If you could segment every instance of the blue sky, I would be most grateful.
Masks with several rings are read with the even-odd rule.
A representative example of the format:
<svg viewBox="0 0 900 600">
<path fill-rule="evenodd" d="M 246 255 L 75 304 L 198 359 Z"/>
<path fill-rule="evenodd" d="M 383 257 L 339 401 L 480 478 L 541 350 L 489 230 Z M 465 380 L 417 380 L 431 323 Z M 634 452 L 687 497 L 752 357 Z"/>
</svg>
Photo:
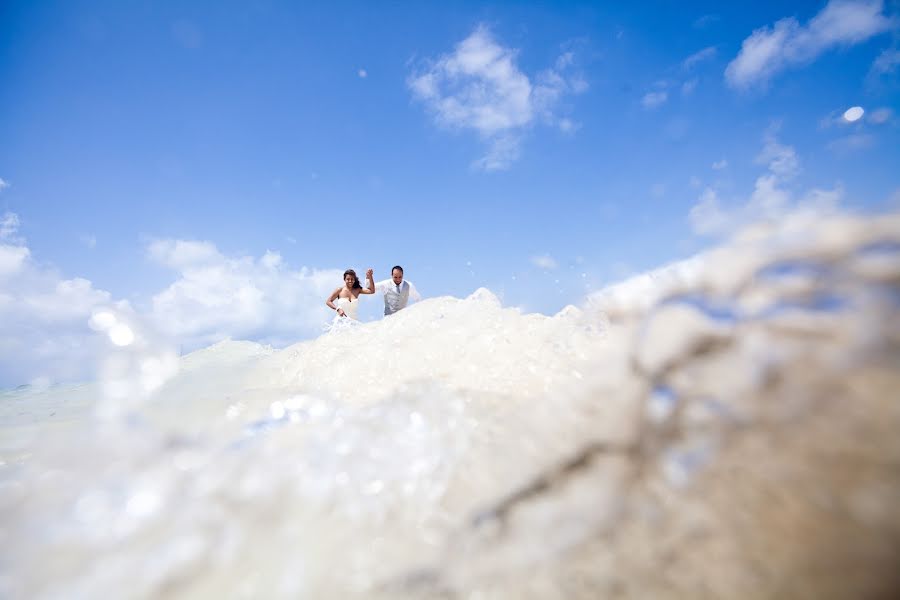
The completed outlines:
<svg viewBox="0 0 900 600">
<path fill-rule="evenodd" d="M 900 44 L 897 2 L 763 2 L 751 7 L 718 2 L 621 4 L 585 3 L 338 3 L 316 7 L 292 2 L 4 2 L 0 8 L 0 204 L 6 253 L 6 319 L 29 324 L 3 331 L 8 356 L 21 354 L 25 335 L 39 340 L 83 330 L 92 310 L 105 303 L 158 323 L 182 323 L 167 332 L 197 345 L 228 335 L 283 343 L 313 333 L 314 325 L 270 317 L 279 311 L 308 311 L 338 270 L 373 266 L 379 279 L 400 262 L 425 296 L 465 295 L 484 285 L 508 304 L 550 314 L 609 283 L 698 252 L 744 222 L 813 202 L 860 210 L 895 210 L 900 203 Z M 218 295 L 251 299 L 217 322 Z M 49 305 L 81 306 L 63 319 L 48 318 Z M 74 281 L 80 295 L 58 300 L 60 284 Z M 866 111 L 855 123 L 840 116 L 855 105 Z M 11 377 L 38 369 L 10 367 Z M 366 316 L 378 315 L 378 302 L 371 301 Z"/>
</svg>

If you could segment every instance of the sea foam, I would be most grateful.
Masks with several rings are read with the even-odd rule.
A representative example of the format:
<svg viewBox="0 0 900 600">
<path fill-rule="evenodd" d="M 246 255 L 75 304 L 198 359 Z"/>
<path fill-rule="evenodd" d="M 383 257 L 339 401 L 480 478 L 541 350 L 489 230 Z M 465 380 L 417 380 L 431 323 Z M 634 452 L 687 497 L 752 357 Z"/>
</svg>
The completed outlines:
<svg viewBox="0 0 900 600">
<path fill-rule="evenodd" d="M 900 539 L 898 363 L 900 342 L 900 217 L 800 218 L 750 230 L 714 251 L 596 293 L 580 308 L 568 307 L 551 318 L 505 307 L 484 288 L 465 298 L 431 298 L 381 321 L 342 328 L 280 350 L 249 342 L 225 341 L 181 358 L 150 386 L 139 384 L 141 370 L 120 369 L 117 381 L 3 393 L 0 486 L 0 596 L 16 598 L 143 597 L 461 597 L 500 598 L 876 596 L 898 590 L 894 572 Z"/>
</svg>

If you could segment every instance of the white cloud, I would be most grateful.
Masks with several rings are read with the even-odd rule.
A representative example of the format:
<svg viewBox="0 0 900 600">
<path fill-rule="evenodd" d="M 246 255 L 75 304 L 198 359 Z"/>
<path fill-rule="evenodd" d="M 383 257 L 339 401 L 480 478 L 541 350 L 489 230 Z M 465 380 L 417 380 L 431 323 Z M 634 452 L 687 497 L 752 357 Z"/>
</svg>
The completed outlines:
<svg viewBox="0 0 900 600">
<path fill-rule="evenodd" d="M 92 312 L 99 307 L 112 306 L 127 310 L 127 303 L 113 303 L 109 292 L 94 288 L 90 281 L 82 278 L 67 279 L 54 270 L 33 260 L 29 249 L 17 234 L 19 219 L 13 212 L 4 216 L 0 233 L 0 386 L 19 385 L 39 378 L 60 379 L 77 379 L 89 376 L 107 347 L 106 341 L 91 332 L 87 324 Z"/>
<path fill-rule="evenodd" d="M 843 112 L 841 111 L 833 110 L 819 121 L 819 129 L 827 129 L 834 126 L 845 126 L 850 124 L 843 118 Z"/>
<path fill-rule="evenodd" d="M 364 69 L 359 69 L 357 73 L 359 78 L 366 78 L 368 74 L 366 70 Z"/>
<path fill-rule="evenodd" d="M 870 70 L 870 76 L 879 76 L 891 74 L 900 66 L 900 50 L 894 48 L 890 48 L 885 50 L 874 60 Z"/>
<path fill-rule="evenodd" d="M 690 70 L 698 64 L 706 60 L 708 60 L 716 56 L 717 50 L 715 46 L 710 46 L 699 51 L 689 56 L 683 61 L 682 66 L 685 70 Z"/>
<path fill-rule="evenodd" d="M 695 233 L 703 235 L 712 234 L 725 230 L 729 224 L 730 220 L 720 205 L 717 193 L 713 188 L 706 188 L 698 199 L 698 203 L 690 209 L 689 216 L 689 221 Z"/>
<path fill-rule="evenodd" d="M 580 76 L 570 74 L 574 59 L 573 52 L 565 52 L 556 60 L 553 68 L 539 72 L 532 81 L 516 64 L 517 51 L 497 43 L 488 28 L 482 25 L 478 27 L 450 53 L 428 62 L 425 68 L 410 75 L 407 83 L 415 99 L 423 102 L 438 124 L 448 128 L 474 131 L 488 147 L 488 153 L 473 164 L 477 167 L 486 170 L 506 169 L 519 155 L 524 132 L 538 120 L 571 132 L 572 121 L 556 116 L 557 105 L 565 95 L 583 93 L 588 85 Z"/>
<path fill-rule="evenodd" d="M 19 272 L 23 267 L 26 261 L 30 256 L 29 248 L 18 246 L 2 244 L 0 247 L 0 282 Z"/>
<path fill-rule="evenodd" d="M 775 218 L 784 212 L 791 200 L 791 194 L 782 187 L 800 172 L 800 164 L 799 159 L 794 148 L 780 143 L 776 137 L 778 125 L 769 129 L 764 136 L 764 144 L 761 152 L 756 159 L 757 163 L 766 165 L 769 172 L 757 178 L 754 188 L 748 203 L 743 209 L 740 221 Z"/>
<path fill-rule="evenodd" d="M 723 158 L 723 159 L 720 160 L 713 163 L 712 162 L 711 168 L 715 170 L 721 170 L 727 168 L 728 164 L 727 160 Z"/>
<path fill-rule="evenodd" d="M 657 91 L 653 92 L 649 92 L 642 97 L 641 102 L 642 106 L 646 109 L 653 109 L 657 108 L 666 102 L 668 98 L 668 93 L 665 91 Z"/>
<path fill-rule="evenodd" d="M 727 67 L 725 73 L 726 80 L 732 87 L 743 89 L 766 84 L 773 76 L 790 67 L 804 64 L 813 61 L 822 53 L 838 46 L 847 46 L 862 42 L 893 27 L 894 21 L 882 13 L 884 3 L 880 0 L 832 0 L 804 26 L 792 17 L 781 19 L 772 26 L 760 27 L 744 40 L 739 54 Z"/>
<path fill-rule="evenodd" d="M 842 127 L 850 126 L 858 122 L 865 113 L 863 107 L 851 107 L 832 111 L 825 117 L 820 120 L 819 127 L 823 129 L 827 129 L 833 126 Z"/>
<path fill-rule="evenodd" d="M 564 133 L 573 133 L 580 128 L 580 124 L 576 123 L 568 118 L 564 118 L 559 121 L 559 129 Z"/>
<path fill-rule="evenodd" d="M 827 144 L 828 149 L 838 154 L 846 154 L 866 149 L 872 147 L 876 141 L 873 135 L 865 133 L 854 133 L 837 139 L 832 141 Z"/>
<path fill-rule="evenodd" d="M 249 256 L 227 257 L 210 242 L 175 240 L 156 240 L 146 246 L 147 257 L 176 271 L 174 281 L 154 295 L 147 311 L 136 311 L 127 301 L 117 300 L 107 291 L 96 288 L 89 279 L 63 276 L 58 270 L 34 259 L 19 231 L 19 217 L 9 212 L 0 221 L 0 388 L 39 380 L 87 380 L 102 375 L 106 359 L 116 352 L 155 352 L 161 347 L 169 353 L 180 344 L 187 351 L 228 337 L 281 345 L 319 334 L 331 316 L 323 301 L 341 282 L 341 270 L 291 269 L 277 252 L 270 251 L 257 258 Z"/>
<path fill-rule="evenodd" d="M 825 211 L 833 209 L 843 196 L 843 188 L 839 185 L 830 190 L 812 189 L 797 199 L 789 186 L 800 170 L 800 163 L 794 148 L 779 142 L 776 136 L 777 125 L 767 131 L 763 139 L 763 148 L 755 162 L 766 165 L 766 172 L 757 178 L 752 192 L 747 200 L 730 203 L 729 209 L 724 207 L 717 190 L 711 187 L 705 189 L 689 212 L 688 219 L 695 233 L 705 235 L 731 233 L 752 222 L 763 220 L 775 220 L 790 212 L 800 208 L 810 211 Z"/>
<path fill-rule="evenodd" d="M 0 242 L 5 241 L 18 242 L 17 234 L 20 223 L 18 215 L 11 212 L 6 212 L 0 220 Z"/>
<path fill-rule="evenodd" d="M 169 266 L 177 272 L 177 280 L 153 297 L 150 318 L 160 330 L 194 348 L 229 337 L 255 340 L 278 345 L 320 333 L 329 316 L 323 301 L 341 283 L 342 271 L 334 269 L 322 270 L 290 270 L 279 253 L 270 251 L 257 259 L 249 256 L 225 257 L 212 243 L 175 240 L 162 240 L 151 243 L 147 250 L 148 256 Z"/>
<path fill-rule="evenodd" d="M 791 146 L 782 145 L 777 139 L 776 134 L 779 127 L 776 125 L 769 129 L 764 136 L 764 145 L 762 151 L 756 158 L 756 162 L 760 164 L 766 164 L 771 173 L 783 180 L 789 179 L 795 176 L 799 172 L 800 168 L 799 159 L 794 148 Z"/>
<path fill-rule="evenodd" d="M 652 109 L 659 107 L 667 101 L 669 96 L 667 89 L 675 89 L 678 85 L 677 81 L 663 79 L 654 83 L 654 88 L 643 96 L 641 101 L 643 108 Z M 681 70 L 685 73 L 685 77 L 699 64 L 712 58 L 717 54 L 717 50 L 713 45 L 692 54 L 683 60 L 681 64 Z M 691 77 L 681 82 L 680 87 L 681 95 L 686 97 L 693 93 L 699 82 L 699 77 Z"/>
<path fill-rule="evenodd" d="M 10 187 L 9 185 L 6 181 L 1 178 L 0 179 L 0 191 L 4 190 L 6 188 Z"/>
<path fill-rule="evenodd" d="M 809 190 L 800 200 L 800 204 L 820 211 L 831 211 L 837 209 L 844 196 L 844 188 L 839 183 L 836 187 L 830 190 L 816 189 Z"/>
<path fill-rule="evenodd" d="M 19 272 L 30 255 L 28 248 L 24 246 L 24 241 L 17 234 L 20 223 L 17 213 L 6 212 L 0 220 L 0 282 Z"/>
<path fill-rule="evenodd" d="M 822 118 L 819 124 L 820 128 L 825 129 L 833 127 L 839 127 L 859 130 L 863 124 L 870 125 L 882 125 L 891 121 L 893 114 L 892 108 L 886 107 L 881 107 L 870 110 L 863 110 L 862 107 L 852 107 L 848 109 L 833 110 L 826 117 Z"/>
<path fill-rule="evenodd" d="M 784 213 L 791 200 L 791 193 L 781 186 L 783 181 L 777 174 L 771 173 L 757 177 L 753 192 L 748 203 L 745 207 L 745 218 L 760 219 L 773 219 Z"/>
<path fill-rule="evenodd" d="M 207 242 L 172 240 L 157 240 L 150 243 L 147 249 L 148 258 L 167 267 L 180 270 L 195 267 L 201 267 L 208 264 L 220 263 L 224 258 L 218 251 L 214 244 Z"/>
<path fill-rule="evenodd" d="M 473 166 L 481 170 L 488 171 L 493 171 L 502 170 L 506 168 L 518 159 L 521 153 L 521 138 L 517 135 L 502 135 L 493 137 L 490 141 L 487 153 L 482 157 L 473 162 Z"/>
<path fill-rule="evenodd" d="M 887 107 L 882 107 L 869 112 L 868 121 L 877 125 L 885 124 L 891 120 L 893 116 L 893 110 Z"/>
<path fill-rule="evenodd" d="M 549 255 L 545 254 L 543 255 L 533 256 L 531 259 L 532 264 L 537 267 L 542 269 L 549 270 L 553 270 L 558 268 L 558 262 Z"/>
</svg>

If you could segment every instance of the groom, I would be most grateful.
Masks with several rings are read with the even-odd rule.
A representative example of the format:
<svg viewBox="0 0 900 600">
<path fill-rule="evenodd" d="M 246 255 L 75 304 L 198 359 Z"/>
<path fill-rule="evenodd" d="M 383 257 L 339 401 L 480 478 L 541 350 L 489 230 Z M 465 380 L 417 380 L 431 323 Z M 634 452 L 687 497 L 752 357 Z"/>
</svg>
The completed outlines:
<svg viewBox="0 0 900 600">
<path fill-rule="evenodd" d="M 384 311 L 385 316 L 391 315 L 406 307 L 411 296 L 414 301 L 421 301 L 421 297 L 413 284 L 408 281 L 404 281 L 404 272 L 402 267 L 398 265 L 393 267 L 391 273 L 391 279 L 381 281 L 376 284 L 376 289 L 383 293 L 385 306 Z"/>
</svg>

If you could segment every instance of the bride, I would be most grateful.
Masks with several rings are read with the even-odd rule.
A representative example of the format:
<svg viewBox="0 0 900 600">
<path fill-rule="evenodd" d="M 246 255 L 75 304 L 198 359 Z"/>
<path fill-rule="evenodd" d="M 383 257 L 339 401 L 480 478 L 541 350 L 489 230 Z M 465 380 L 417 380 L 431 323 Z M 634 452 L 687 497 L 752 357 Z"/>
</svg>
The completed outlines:
<svg viewBox="0 0 900 600">
<path fill-rule="evenodd" d="M 339 317 L 348 317 L 354 320 L 358 320 L 358 307 L 360 294 L 375 294 L 375 287 L 373 277 L 373 269 L 369 268 L 366 272 L 367 288 L 362 287 L 354 270 L 350 268 L 343 273 L 344 285 L 336 289 L 329 297 L 326 301 L 326 305 L 333 310 L 336 310 Z"/>
</svg>

